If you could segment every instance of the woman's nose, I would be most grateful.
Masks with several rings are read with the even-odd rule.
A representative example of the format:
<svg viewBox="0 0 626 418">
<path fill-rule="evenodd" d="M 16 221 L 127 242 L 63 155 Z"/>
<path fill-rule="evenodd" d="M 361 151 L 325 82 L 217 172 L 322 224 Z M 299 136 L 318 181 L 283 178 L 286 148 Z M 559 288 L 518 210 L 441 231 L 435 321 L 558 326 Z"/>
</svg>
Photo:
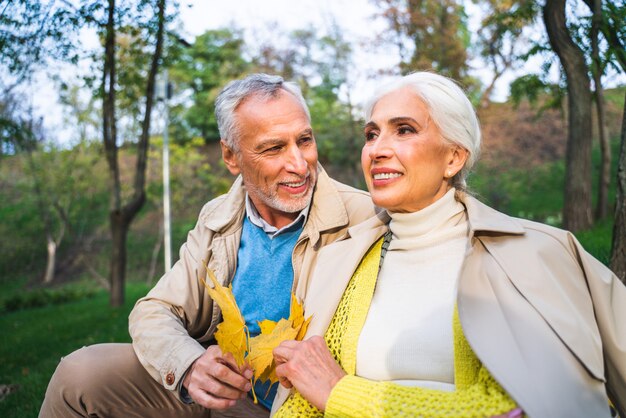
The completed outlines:
<svg viewBox="0 0 626 418">
<path fill-rule="evenodd" d="M 387 137 L 381 133 L 375 140 L 367 144 L 369 153 L 369 157 L 373 160 L 387 158 L 391 156 L 391 150 L 390 143 Z"/>
</svg>

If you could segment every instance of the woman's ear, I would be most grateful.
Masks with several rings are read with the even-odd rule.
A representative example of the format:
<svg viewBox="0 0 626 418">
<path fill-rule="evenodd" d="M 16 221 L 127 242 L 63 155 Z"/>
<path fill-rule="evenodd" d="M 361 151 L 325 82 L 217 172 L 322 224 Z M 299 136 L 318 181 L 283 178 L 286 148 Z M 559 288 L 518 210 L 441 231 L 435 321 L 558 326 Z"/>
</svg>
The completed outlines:
<svg viewBox="0 0 626 418">
<path fill-rule="evenodd" d="M 236 152 L 234 151 L 226 144 L 224 140 L 221 140 L 220 142 L 222 153 L 222 158 L 225 163 L 227 168 L 231 174 L 235 176 L 239 175 L 241 171 L 239 165 Z"/>
<path fill-rule="evenodd" d="M 448 164 L 446 168 L 446 177 L 454 177 L 458 172 L 462 170 L 469 156 L 469 152 L 464 148 L 457 145 L 452 145 L 449 156 Z"/>
</svg>

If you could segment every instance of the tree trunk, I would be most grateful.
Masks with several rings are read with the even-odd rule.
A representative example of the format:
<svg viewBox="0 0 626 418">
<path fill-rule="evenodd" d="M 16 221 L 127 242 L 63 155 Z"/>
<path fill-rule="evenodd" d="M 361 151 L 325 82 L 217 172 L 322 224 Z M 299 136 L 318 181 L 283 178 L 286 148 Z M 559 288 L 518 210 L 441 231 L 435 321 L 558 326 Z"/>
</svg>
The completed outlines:
<svg viewBox="0 0 626 418">
<path fill-rule="evenodd" d="M 605 123 L 605 106 L 603 90 L 601 81 L 602 71 L 602 67 L 598 42 L 599 34 L 602 23 L 602 5 L 600 0 L 595 0 L 593 12 L 591 33 L 592 55 L 592 72 L 595 88 L 595 97 L 597 116 L 598 136 L 601 152 L 601 160 L 597 204 L 595 214 L 595 219 L 600 220 L 606 218 L 608 214 L 608 194 L 610 185 L 611 151 Z"/>
<path fill-rule="evenodd" d="M 563 226 L 572 231 L 584 230 L 592 227 L 591 170 L 591 154 L 592 136 L 591 113 L 592 113 L 590 84 L 583 52 L 572 40 L 567 29 L 565 17 L 565 6 L 566 0 L 547 0 L 543 10 L 544 23 L 549 37 L 551 46 L 558 56 L 566 74 L 568 98 L 568 141 L 566 149 L 566 163 L 563 220 Z"/>
<path fill-rule="evenodd" d="M 57 245 L 55 241 L 49 234 L 47 237 L 47 262 L 43 280 L 44 283 L 47 284 L 53 281 L 56 263 L 56 253 Z"/>
<path fill-rule="evenodd" d="M 111 235 L 111 246 L 109 279 L 110 283 L 110 306 L 121 306 L 124 299 L 125 244 L 126 234 L 125 226 L 119 220 L 121 212 L 121 188 L 119 172 L 115 107 L 116 93 L 115 89 L 116 75 L 115 41 L 116 33 L 115 10 L 115 0 L 108 0 L 108 17 L 106 26 L 104 63 L 102 83 L 103 111 L 103 139 L 106 157 L 109 169 L 110 193 L 110 210 L 109 214 Z"/>
<path fill-rule="evenodd" d="M 625 96 L 622 123 L 620 152 L 618 164 L 616 201 L 615 220 L 613 230 L 612 250 L 611 254 L 610 267 L 622 282 L 626 283 L 626 94 Z"/>
<path fill-rule="evenodd" d="M 124 290 L 126 263 L 126 241 L 129 223 L 123 213 L 119 211 L 114 211 L 110 213 L 110 225 L 112 242 L 110 264 L 110 305 L 116 307 L 122 306 L 124 302 Z"/>
<path fill-rule="evenodd" d="M 122 205 L 121 198 L 121 189 L 116 136 L 115 99 L 115 0 L 108 0 L 109 8 L 105 46 L 105 58 L 103 82 L 103 126 L 104 140 L 111 181 L 111 202 L 109 215 L 112 241 L 110 268 L 110 306 L 121 306 L 124 301 L 124 292 L 126 261 L 126 240 L 130 224 L 145 202 L 145 175 L 147 164 L 147 156 L 149 145 L 150 121 L 154 98 L 155 81 L 161 59 L 165 26 L 165 14 L 166 0 L 158 0 L 156 45 L 148 75 L 146 87 L 146 101 L 141 136 L 138 143 L 136 168 L 133 186 L 133 195 L 126 205 Z"/>
</svg>

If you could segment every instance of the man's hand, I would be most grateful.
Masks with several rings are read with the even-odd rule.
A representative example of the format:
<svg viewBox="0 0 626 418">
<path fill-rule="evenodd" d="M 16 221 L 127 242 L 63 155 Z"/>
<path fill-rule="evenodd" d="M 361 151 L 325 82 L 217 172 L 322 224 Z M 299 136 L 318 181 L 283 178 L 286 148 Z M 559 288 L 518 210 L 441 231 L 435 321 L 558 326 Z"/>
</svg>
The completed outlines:
<svg viewBox="0 0 626 418">
<path fill-rule="evenodd" d="M 281 384 L 288 388 L 295 387 L 301 395 L 317 408 L 324 411 L 328 398 L 332 390 L 337 383 L 346 373 L 334 359 L 322 337 L 315 336 L 303 341 L 286 340 L 272 351 L 276 362 L 276 373 Z"/>
<path fill-rule="evenodd" d="M 183 385 L 187 390 L 192 399 L 198 404 L 210 409 L 226 409 L 235 405 L 237 400 L 244 398 L 251 387 L 249 380 L 253 374 L 252 370 L 247 366 L 238 367 L 233 357 L 229 352 L 225 356 L 217 344 L 208 347 L 204 354 L 195 361 L 191 366 L 183 381 Z"/>
</svg>

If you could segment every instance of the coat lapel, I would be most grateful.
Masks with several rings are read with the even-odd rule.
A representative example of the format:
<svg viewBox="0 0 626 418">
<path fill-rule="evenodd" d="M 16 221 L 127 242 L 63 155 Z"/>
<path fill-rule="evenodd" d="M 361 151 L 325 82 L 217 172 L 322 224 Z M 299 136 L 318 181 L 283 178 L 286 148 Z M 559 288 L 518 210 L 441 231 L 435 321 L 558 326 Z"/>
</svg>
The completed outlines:
<svg viewBox="0 0 626 418">
<path fill-rule="evenodd" d="M 345 289 L 354 272 L 367 251 L 375 241 L 387 231 L 385 223 L 381 222 L 379 215 L 349 230 L 349 238 L 332 244 L 323 248 L 320 252 L 317 263 L 305 301 L 305 316 L 313 316 L 305 338 L 314 335 L 319 335 L 323 336 L 334 314 Z"/>
</svg>

